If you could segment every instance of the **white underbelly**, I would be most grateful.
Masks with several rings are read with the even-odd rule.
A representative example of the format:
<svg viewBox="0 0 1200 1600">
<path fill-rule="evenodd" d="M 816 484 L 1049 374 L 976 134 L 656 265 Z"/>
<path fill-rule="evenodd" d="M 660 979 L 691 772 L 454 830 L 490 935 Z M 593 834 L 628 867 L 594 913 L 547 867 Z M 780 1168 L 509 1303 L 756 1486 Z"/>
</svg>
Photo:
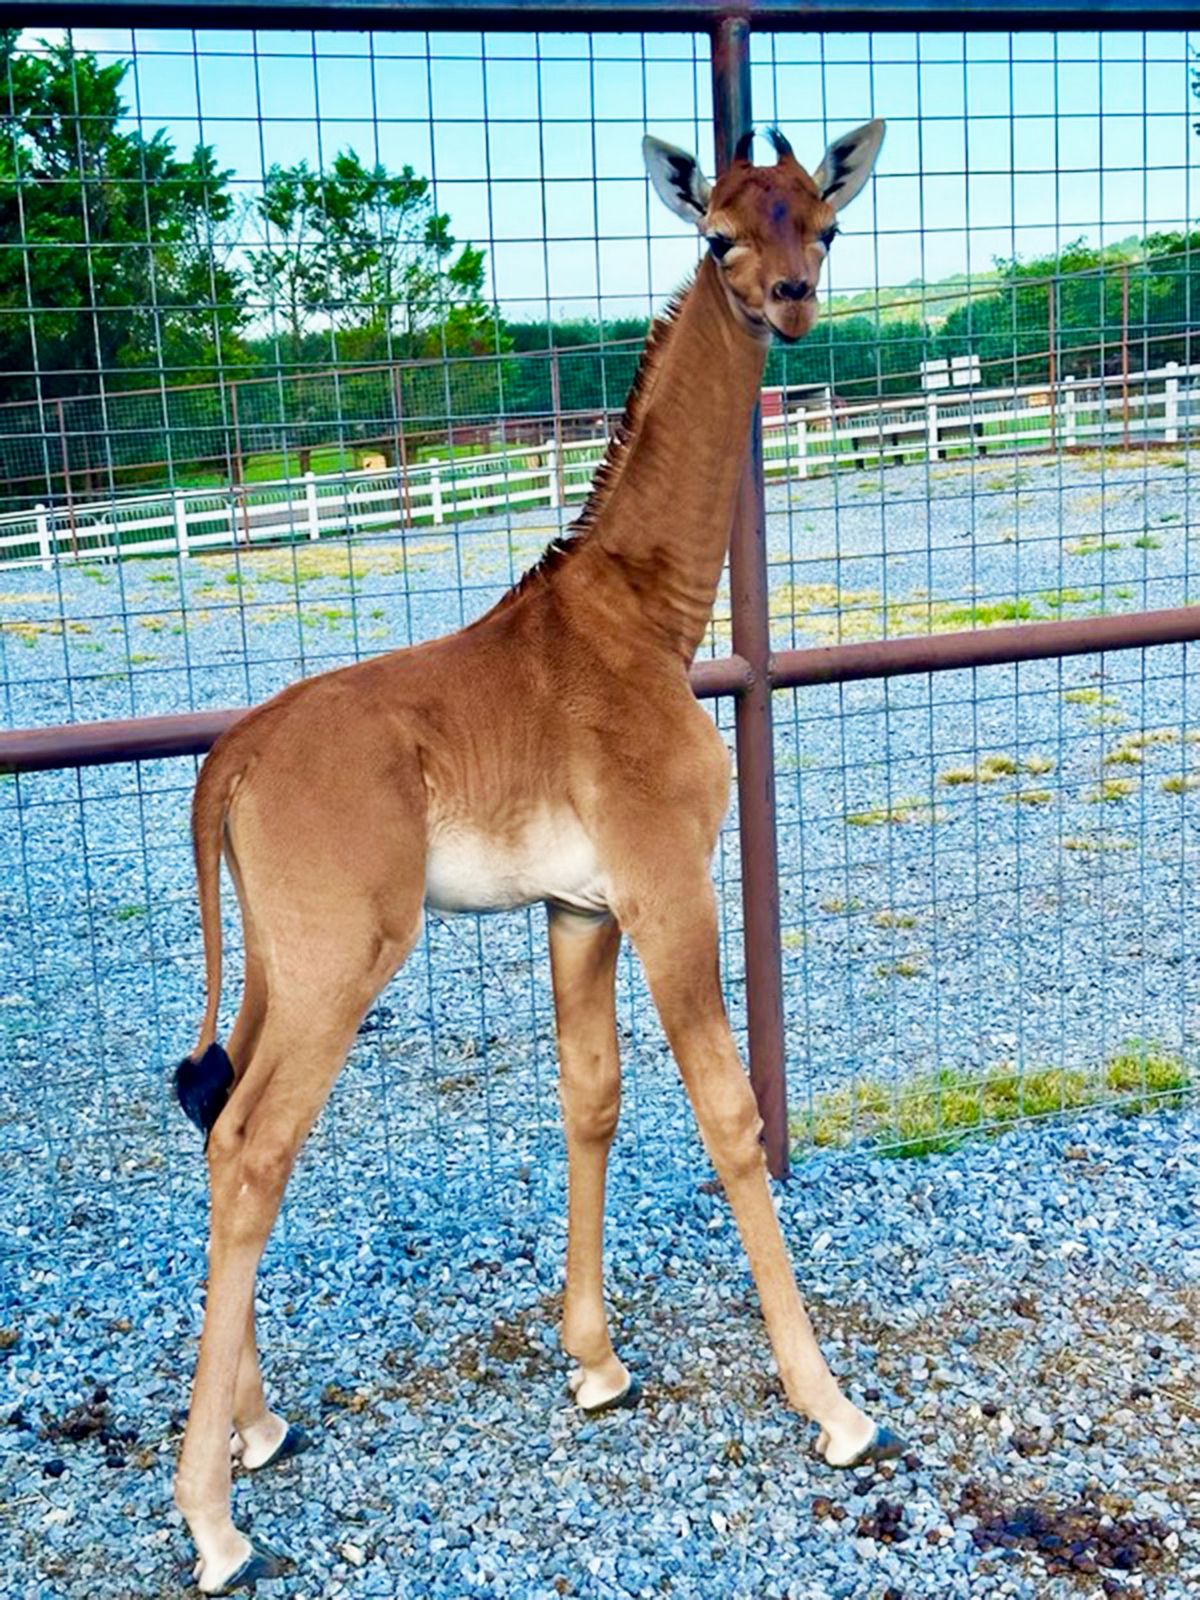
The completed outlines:
<svg viewBox="0 0 1200 1600">
<path fill-rule="evenodd" d="M 426 905 L 441 911 L 485 912 L 505 910 L 538 901 L 548 901 L 581 911 L 602 912 L 608 908 L 607 888 L 591 842 L 573 813 L 560 816 L 544 815 L 530 822 L 515 842 L 501 843 L 478 831 L 460 827 L 440 828 L 431 840 L 426 869 Z"/>
</svg>

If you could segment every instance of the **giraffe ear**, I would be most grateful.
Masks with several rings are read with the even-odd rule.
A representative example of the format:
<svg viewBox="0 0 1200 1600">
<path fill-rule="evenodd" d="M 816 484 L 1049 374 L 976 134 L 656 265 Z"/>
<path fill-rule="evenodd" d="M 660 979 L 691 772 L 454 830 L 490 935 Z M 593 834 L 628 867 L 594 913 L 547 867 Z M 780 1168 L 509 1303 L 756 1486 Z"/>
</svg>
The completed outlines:
<svg viewBox="0 0 1200 1600">
<path fill-rule="evenodd" d="M 838 140 L 829 147 L 820 165 L 812 176 L 821 197 L 835 210 L 839 210 L 851 201 L 863 187 L 872 171 L 884 137 L 885 122 L 875 119 Z"/>
<path fill-rule="evenodd" d="M 680 217 L 698 227 L 706 216 L 711 188 L 693 156 L 662 140 L 646 134 L 642 143 L 643 155 L 648 175 L 658 195 L 668 207 Z"/>
</svg>

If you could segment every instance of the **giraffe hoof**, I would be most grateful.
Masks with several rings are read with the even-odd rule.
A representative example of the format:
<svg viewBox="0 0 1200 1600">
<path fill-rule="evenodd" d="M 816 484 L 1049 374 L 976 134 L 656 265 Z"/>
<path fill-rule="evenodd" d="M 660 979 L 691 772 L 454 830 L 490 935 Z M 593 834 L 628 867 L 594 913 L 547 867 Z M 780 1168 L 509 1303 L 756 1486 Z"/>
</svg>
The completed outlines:
<svg viewBox="0 0 1200 1600">
<path fill-rule="evenodd" d="M 284 1576 L 289 1564 L 287 1560 L 264 1546 L 252 1550 L 250 1555 L 223 1584 L 218 1590 L 206 1592 L 222 1596 L 230 1595 L 243 1590 L 254 1590 L 259 1581 L 267 1581 Z"/>
<path fill-rule="evenodd" d="M 906 1448 L 905 1441 L 886 1425 L 876 1425 L 871 1437 L 859 1452 L 846 1461 L 829 1461 L 826 1457 L 826 1464 L 838 1470 L 853 1470 L 869 1463 L 894 1459 L 902 1454 Z"/>
<path fill-rule="evenodd" d="M 313 1441 L 306 1431 L 296 1423 L 288 1424 L 286 1432 L 275 1450 L 263 1461 L 252 1467 L 246 1467 L 247 1471 L 258 1472 L 303 1453 L 313 1447 Z"/>
<path fill-rule="evenodd" d="M 631 1375 L 629 1382 L 625 1388 L 616 1395 L 591 1406 L 581 1406 L 582 1413 L 589 1417 L 620 1409 L 624 1410 L 636 1408 L 642 1396 L 642 1386 L 637 1377 Z"/>
</svg>

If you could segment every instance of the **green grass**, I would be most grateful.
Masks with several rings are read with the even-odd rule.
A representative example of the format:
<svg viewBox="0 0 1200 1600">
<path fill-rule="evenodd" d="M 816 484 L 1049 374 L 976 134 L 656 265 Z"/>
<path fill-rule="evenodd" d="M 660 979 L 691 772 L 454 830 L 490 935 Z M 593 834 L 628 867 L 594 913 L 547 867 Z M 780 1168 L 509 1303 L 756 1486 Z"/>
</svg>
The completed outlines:
<svg viewBox="0 0 1200 1600">
<path fill-rule="evenodd" d="M 871 827 L 891 825 L 904 825 L 917 822 L 932 823 L 942 820 L 942 814 L 919 797 L 895 801 L 890 807 L 877 807 L 847 814 L 846 820 L 849 825 L 857 827 Z"/>
<path fill-rule="evenodd" d="M 906 979 L 911 979 L 919 976 L 924 970 L 924 962 L 918 958 L 909 957 L 899 959 L 894 962 L 877 963 L 874 969 L 876 976 L 881 978 L 896 977 Z"/>
<path fill-rule="evenodd" d="M 1114 803 L 1122 801 L 1134 793 L 1136 787 L 1135 780 L 1128 778 L 1107 778 L 1083 797 L 1090 803 Z"/>
<path fill-rule="evenodd" d="M 1177 774 L 1168 777 L 1162 781 L 1161 787 L 1164 792 L 1171 794 L 1181 794 L 1193 791 L 1200 787 L 1200 775 L 1192 774 Z"/>
<path fill-rule="evenodd" d="M 1031 619 L 1034 615 L 1033 602 L 1027 599 L 976 604 L 964 607 L 938 607 L 938 621 L 946 627 L 981 628 L 991 627 L 1004 622 L 1017 622 Z"/>
<path fill-rule="evenodd" d="M 1131 851 L 1135 848 L 1133 841 L 1115 835 L 1093 834 L 1064 837 L 1062 844 L 1064 849 L 1070 852 L 1086 855 Z"/>
<path fill-rule="evenodd" d="M 1053 797 L 1051 790 L 1035 788 L 1017 791 L 1005 797 L 1010 802 L 1030 806 L 1040 806 L 1048 804 L 1052 801 Z"/>
<path fill-rule="evenodd" d="M 871 921 L 875 927 L 885 929 L 913 929 L 917 924 L 917 916 L 906 913 L 899 913 L 889 910 L 881 910 L 872 915 Z"/>
<path fill-rule="evenodd" d="M 122 922 L 127 922 L 139 919 L 146 916 L 147 912 L 145 906 L 141 904 L 128 904 L 117 907 L 112 914 L 115 921 Z"/>
<path fill-rule="evenodd" d="M 1149 535 L 1144 535 L 1132 540 L 1132 548 L 1149 550 L 1162 548 L 1162 542 Z"/>
<path fill-rule="evenodd" d="M 1098 688 L 1090 687 L 1080 687 L 1064 691 L 1063 696 L 1064 701 L 1070 704 L 1115 706 L 1120 703 L 1116 697 L 1109 695 L 1104 695 Z"/>
<path fill-rule="evenodd" d="M 1119 550 L 1123 547 L 1120 541 L 1111 539 L 1085 538 L 1078 541 L 1065 545 L 1067 554 L 1085 556 L 1103 552 Z"/>
<path fill-rule="evenodd" d="M 1021 764 L 1023 772 L 1033 775 L 1043 775 L 1053 770 L 1055 765 L 1054 759 L 1041 753 L 1034 753 L 1023 760 Z"/>
<path fill-rule="evenodd" d="M 976 767 L 951 768 L 938 775 L 938 782 L 948 786 L 960 786 L 972 783 L 990 784 L 1004 777 L 1014 776 L 1022 770 L 1021 765 L 1015 758 L 1003 753 L 994 753 L 984 757 Z M 1043 766 L 1039 764 L 1031 765 L 1027 763 L 1024 770 L 1038 772 L 1049 770 L 1053 763 Z M 1048 758 L 1034 758 L 1037 763 Z"/>
<path fill-rule="evenodd" d="M 1047 607 L 1057 610 L 1069 605 L 1091 604 L 1103 599 L 1102 591 L 1096 590 L 1087 591 L 1075 588 L 1061 588 L 1063 589 L 1042 591 L 1040 598 Z"/>
<path fill-rule="evenodd" d="M 869 1079 L 817 1097 L 808 1111 L 791 1120 L 791 1135 L 802 1142 L 824 1147 L 843 1147 L 867 1138 L 887 1155 L 919 1156 L 953 1150 L 973 1131 L 999 1131 L 1023 1120 L 1080 1111 L 1115 1102 L 1120 1110 L 1134 1114 L 1165 1105 L 1179 1106 L 1196 1078 L 1183 1059 L 1142 1040 L 1131 1039 L 1103 1064 L 1091 1070 L 1048 1067 L 1020 1072 L 1006 1061 L 981 1073 L 949 1068 L 914 1076 L 898 1084 Z"/>
</svg>

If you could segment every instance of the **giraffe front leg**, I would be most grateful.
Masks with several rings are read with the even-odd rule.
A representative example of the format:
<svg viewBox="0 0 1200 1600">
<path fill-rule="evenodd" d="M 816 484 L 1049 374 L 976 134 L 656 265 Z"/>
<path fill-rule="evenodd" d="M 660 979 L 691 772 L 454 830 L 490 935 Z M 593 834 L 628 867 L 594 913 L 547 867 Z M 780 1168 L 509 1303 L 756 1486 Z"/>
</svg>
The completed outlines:
<svg viewBox="0 0 1200 1600">
<path fill-rule="evenodd" d="M 614 983 L 620 933 L 616 923 L 554 909 L 550 915 L 550 946 L 560 1060 L 560 1092 L 568 1151 L 568 1243 L 562 1329 L 562 1345 L 578 1364 L 567 1380 L 577 1404 L 589 1414 L 637 1402 L 638 1386 L 612 1348 L 603 1293 L 603 1229 L 607 1158 L 619 1114 L 620 1073 L 616 1034 Z"/>
<path fill-rule="evenodd" d="M 642 911 L 630 928 L 707 1148 L 730 1203 L 758 1291 L 780 1377 L 791 1406 L 819 1424 L 818 1450 L 828 1465 L 848 1468 L 900 1454 L 904 1444 L 890 1429 L 877 1425 L 843 1394 L 820 1349 L 798 1290 L 769 1191 L 756 1102 L 729 1028 L 720 991 L 715 903 L 707 873 L 694 869 L 665 892 L 660 878 L 655 896 L 641 896 Z"/>
</svg>

